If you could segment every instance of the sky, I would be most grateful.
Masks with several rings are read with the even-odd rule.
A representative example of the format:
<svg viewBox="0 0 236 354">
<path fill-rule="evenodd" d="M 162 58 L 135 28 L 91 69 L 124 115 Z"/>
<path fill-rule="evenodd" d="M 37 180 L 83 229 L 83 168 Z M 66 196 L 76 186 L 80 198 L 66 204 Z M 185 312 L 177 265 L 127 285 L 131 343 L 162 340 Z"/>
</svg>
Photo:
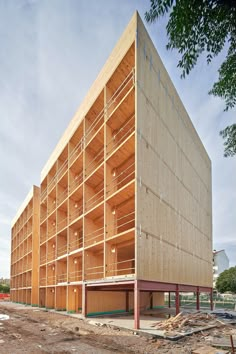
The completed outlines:
<svg viewBox="0 0 236 354">
<path fill-rule="evenodd" d="M 57 143 L 124 30 L 136 9 L 144 21 L 144 12 L 149 8 L 149 0 L 130 1 L 124 0 L 79 0 L 0 0 L 0 37 L 1 41 L 0 58 L 0 159 L 1 163 L 0 174 L 0 277 L 10 277 L 10 253 L 11 221 L 33 184 L 40 185 L 40 173 Z M 208 67 L 204 55 L 200 58 L 196 67 L 185 80 L 180 79 L 180 70 L 176 67 L 179 57 L 177 52 L 166 50 L 167 37 L 165 28 L 167 19 L 165 18 L 156 24 L 146 25 L 147 29 L 207 151 L 212 162 L 213 217 L 213 249 L 225 249 L 230 261 L 230 266 L 236 265 L 236 158 L 223 158 L 223 142 L 218 132 L 229 124 L 235 123 L 235 109 L 224 113 L 224 101 L 207 95 L 218 76 L 217 70 L 224 57 L 225 51 Z"/>
</svg>

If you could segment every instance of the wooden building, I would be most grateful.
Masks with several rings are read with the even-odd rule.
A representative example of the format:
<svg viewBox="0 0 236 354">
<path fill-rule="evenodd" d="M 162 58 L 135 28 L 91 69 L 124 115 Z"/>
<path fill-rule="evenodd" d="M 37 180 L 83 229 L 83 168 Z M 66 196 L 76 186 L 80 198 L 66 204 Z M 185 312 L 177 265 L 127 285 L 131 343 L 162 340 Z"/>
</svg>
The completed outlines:
<svg viewBox="0 0 236 354">
<path fill-rule="evenodd" d="M 176 292 L 176 309 L 179 310 L 179 292 L 188 291 L 212 293 L 212 228 L 211 193 L 211 162 L 138 14 L 135 13 L 112 53 L 62 137 L 41 173 L 40 218 L 39 305 L 60 310 L 79 311 L 85 314 L 129 311 L 135 309 L 135 327 L 139 328 L 139 308 L 163 304 L 163 291 Z"/>
<path fill-rule="evenodd" d="M 40 196 L 40 188 L 33 186 L 22 205 L 21 206 L 12 222 L 11 253 L 11 269 L 10 292 L 11 300 L 17 302 L 34 306 L 38 306 L 39 286 L 38 271 L 39 273 L 39 218 Z"/>
</svg>

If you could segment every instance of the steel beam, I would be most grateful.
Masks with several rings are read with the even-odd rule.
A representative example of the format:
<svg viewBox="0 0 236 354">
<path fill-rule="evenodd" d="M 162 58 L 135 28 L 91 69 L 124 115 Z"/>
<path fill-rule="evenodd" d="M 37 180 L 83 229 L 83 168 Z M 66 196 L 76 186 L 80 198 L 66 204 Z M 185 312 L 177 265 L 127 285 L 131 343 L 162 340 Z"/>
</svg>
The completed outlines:
<svg viewBox="0 0 236 354">
<path fill-rule="evenodd" d="M 176 309 L 176 316 L 180 311 L 180 306 L 179 291 L 179 287 L 180 286 L 176 285 L 176 292 L 175 290 L 176 297 L 175 301 Z"/>
<path fill-rule="evenodd" d="M 140 327 L 140 290 L 138 286 L 139 286 L 139 282 L 136 280 L 135 279 L 134 296 L 134 329 L 139 329 Z"/>
<path fill-rule="evenodd" d="M 200 310 L 200 299 L 199 294 L 200 296 L 199 287 L 197 287 L 196 296 L 196 309 L 199 310 Z"/>
<path fill-rule="evenodd" d="M 212 312 L 213 310 L 213 289 L 211 289 L 210 296 L 210 308 Z"/>
<path fill-rule="evenodd" d="M 126 291 L 125 296 L 126 294 L 126 312 L 129 312 L 129 291 Z"/>
</svg>

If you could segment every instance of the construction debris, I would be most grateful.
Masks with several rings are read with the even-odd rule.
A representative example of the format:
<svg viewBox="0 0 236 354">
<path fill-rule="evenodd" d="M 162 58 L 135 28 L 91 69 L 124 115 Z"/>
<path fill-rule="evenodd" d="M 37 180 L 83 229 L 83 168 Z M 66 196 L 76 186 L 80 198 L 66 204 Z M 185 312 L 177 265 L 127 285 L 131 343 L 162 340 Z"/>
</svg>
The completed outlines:
<svg viewBox="0 0 236 354">
<path fill-rule="evenodd" d="M 217 319 L 216 316 L 208 313 L 199 312 L 190 314 L 190 313 L 181 313 L 164 321 L 157 322 L 152 326 L 157 329 L 169 331 L 187 329 L 191 328 L 196 327 L 215 326 L 225 324 L 225 323 Z"/>
<path fill-rule="evenodd" d="M 203 347 L 197 348 L 197 349 L 192 351 L 192 354 L 227 354 L 230 352 L 228 351 L 215 349 L 215 348 L 209 346 L 205 346 Z"/>
<path fill-rule="evenodd" d="M 211 343 L 211 345 L 215 347 L 226 348 L 233 348 L 234 350 L 234 341 L 236 344 L 236 336 L 232 336 L 230 340 L 230 335 L 225 335 L 218 337 L 220 336 L 213 337 L 213 339 Z"/>
<path fill-rule="evenodd" d="M 213 314 L 214 314 L 218 317 L 224 318 L 227 319 L 234 319 L 236 318 L 235 313 L 231 312 L 219 311 L 214 311 Z"/>
</svg>

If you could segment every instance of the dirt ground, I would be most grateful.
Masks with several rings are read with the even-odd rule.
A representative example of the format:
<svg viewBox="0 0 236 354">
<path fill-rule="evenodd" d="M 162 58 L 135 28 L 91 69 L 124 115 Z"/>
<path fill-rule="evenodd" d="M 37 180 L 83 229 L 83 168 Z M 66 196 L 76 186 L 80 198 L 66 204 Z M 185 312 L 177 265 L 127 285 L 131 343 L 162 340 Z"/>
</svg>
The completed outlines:
<svg viewBox="0 0 236 354">
<path fill-rule="evenodd" d="M 7 320 L 0 321 L 0 353 L 9 354 L 28 353 L 32 354 L 51 353 L 59 354 L 80 353 L 93 354 L 108 353 L 171 353 L 175 354 L 186 353 L 191 353 L 192 350 L 204 345 L 208 344 L 208 338 L 214 335 L 228 334 L 235 331 L 234 327 L 230 325 L 206 331 L 187 337 L 175 342 L 162 339 L 149 338 L 137 335 L 130 331 L 125 331 L 104 326 L 99 327 L 89 324 L 87 319 L 78 319 L 73 317 L 26 306 L 20 306 L 16 304 L 0 302 L 0 314 L 5 314 L 11 317 Z"/>
</svg>

